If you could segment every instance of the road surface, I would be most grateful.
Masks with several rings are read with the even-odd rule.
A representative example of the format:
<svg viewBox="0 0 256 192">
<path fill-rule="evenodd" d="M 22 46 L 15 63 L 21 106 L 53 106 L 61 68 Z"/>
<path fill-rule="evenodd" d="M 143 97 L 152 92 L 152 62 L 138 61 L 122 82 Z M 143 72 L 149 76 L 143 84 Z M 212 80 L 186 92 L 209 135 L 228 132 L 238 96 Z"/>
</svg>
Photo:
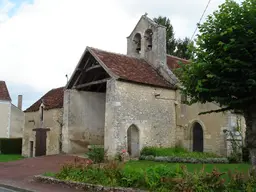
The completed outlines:
<svg viewBox="0 0 256 192">
<path fill-rule="evenodd" d="M 0 192 L 16 192 L 16 191 L 8 189 L 1 187 L 0 188 Z"/>
</svg>

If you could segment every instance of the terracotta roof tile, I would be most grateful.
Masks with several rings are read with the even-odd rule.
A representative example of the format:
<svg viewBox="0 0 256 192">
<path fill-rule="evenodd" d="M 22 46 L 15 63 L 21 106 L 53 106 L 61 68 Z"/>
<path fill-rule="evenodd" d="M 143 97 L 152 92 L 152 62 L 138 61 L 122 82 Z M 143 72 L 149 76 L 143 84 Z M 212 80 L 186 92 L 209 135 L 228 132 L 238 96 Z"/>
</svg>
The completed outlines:
<svg viewBox="0 0 256 192">
<path fill-rule="evenodd" d="M 188 64 L 189 62 L 188 60 L 182 59 L 174 56 L 168 55 L 167 56 L 167 63 L 168 67 L 172 70 L 180 67 L 178 63 L 181 62 L 185 64 Z"/>
<path fill-rule="evenodd" d="M 0 81 L 0 100 L 9 101 L 11 101 L 11 98 L 7 87 L 5 81 Z"/>
<path fill-rule="evenodd" d="M 166 81 L 163 77 L 156 72 L 150 64 L 148 64 L 145 60 L 125 55 L 108 52 L 101 50 L 93 48 L 89 48 L 106 66 L 107 68 L 121 79 L 135 82 L 140 83 L 158 86 L 162 87 L 173 88 L 173 86 Z"/>
<path fill-rule="evenodd" d="M 45 107 L 44 109 L 47 110 L 58 108 L 62 108 L 63 107 L 64 91 L 64 87 L 60 87 L 60 88 L 53 89 L 48 92 L 32 105 L 27 109 L 26 108 L 25 112 L 31 112 L 38 111 L 43 100 Z"/>
</svg>

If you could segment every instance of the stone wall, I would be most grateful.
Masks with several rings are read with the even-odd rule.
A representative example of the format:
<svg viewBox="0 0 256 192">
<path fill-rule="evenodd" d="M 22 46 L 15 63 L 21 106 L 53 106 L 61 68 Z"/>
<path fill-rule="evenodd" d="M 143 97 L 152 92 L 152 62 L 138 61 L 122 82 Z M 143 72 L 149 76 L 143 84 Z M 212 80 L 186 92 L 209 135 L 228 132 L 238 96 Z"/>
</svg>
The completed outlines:
<svg viewBox="0 0 256 192">
<path fill-rule="evenodd" d="M 105 98 L 106 94 L 104 93 L 88 92 L 72 90 L 65 90 L 64 97 L 64 116 L 63 139 L 63 148 L 64 152 L 71 153 L 81 153 L 86 151 L 89 144 L 102 145 L 104 144 L 104 134 L 105 112 Z"/>
<path fill-rule="evenodd" d="M 106 107 L 105 128 L 105 135 L 104 146 L 108 151 L 108 155 L 111 156 L 123 149 L 127 149 L 127 130 L 131 125 L 135 125 L 139 130 L 139 148 L 141 149 L 145 146 L 161 146 L 165 147 L 174 146 L 175 142 L 175 129 L 176 125 L 175 112 L 175 91 L 171 90 L 130 83 L 120 81 L 110 80 L 107 85 Z M 154 96 L 158 94 L 160 95 L 158 97 Z"/>
<path fill-rule="evenodd" d="M 11 119 L 10 123 L 11 121 L 10 128 L 10 137 L 13 138 L 22 138 L 23 134 L 23 133 L 25 118 L 24 112 L 20 110 L 20 109 L 13 105 L 11 107 Z"/>
<path fill-rule="evenodd" d="M 194 123 L 197 122 L 202 126 L 204 133 L 204 152 L 211 152 L 216 153 L 222 155 L 227 155 L 227 149 L 226 136 L 223 131 L 225 129 L 230 129 L 230 118 L 231 114 L 230 112 L 220 113 L 213 113 L 202 115 L 197 115 L 201 112 L 205 112 L 206 111 L 219 109 L 218 105 L 211 103 L 202 104 L 198 103 L 189 106 L 185 104 L 182 104 L 181 99 L 181 95 L 177 90 L 177 101 L 180 103 L 176 107 L 177 122 L 177 126 L 176 135 L 177 135 L 176 142 L 181 142 L 183 146 L 191 150 L 193 145 L 192 132 Z M 245 126 L 246 125 L 242 124 L 243 128 L 241 129 L 245 130 Z"/>
<path fill-rule="evenodd" d="M 9 133 L 10 117 L 10 107 L 11 103 L 9 102 L 4 102 L 6 101 L 1 102 L 0 100 L 0 138 L 7 138 L 9 137 Z"/>
<path fill-rule="evenodd" d="M 60 140 L 61 128 L 61 124 L 63 120 L 62 116 L 63 114 L 63 109 L 52 109 L 50 110 L 45 110 L 44 113 L 44 128 L 48 128 L 51 130 L 47 132 L 46 155 L 59 154 L 60 152 Z M 38 111 L 34 112 L 26 112 L 25 115 L 25 124 L 23 134 L 23 138 L 22 155 L 26 156 L 26 157 L 30 156 L 30 146 L 32 141 L 33 143 L 33 154 L 35 154 L 35 133 L 32 129 L 36 128 L 40 128 L 40 113 L 41 112 Z"/>
</svg>

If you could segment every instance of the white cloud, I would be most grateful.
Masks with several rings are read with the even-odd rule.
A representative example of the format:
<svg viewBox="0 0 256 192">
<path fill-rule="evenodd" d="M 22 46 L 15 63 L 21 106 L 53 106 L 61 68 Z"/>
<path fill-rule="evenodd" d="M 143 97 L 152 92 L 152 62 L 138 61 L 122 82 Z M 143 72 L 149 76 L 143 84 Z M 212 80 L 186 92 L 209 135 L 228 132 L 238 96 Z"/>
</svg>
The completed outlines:
<svg viewBox="0 0 256 192">
<path fill-rule="evenodd" d="M 141 15 L 148 11 L 150 17 L 155 17 L 159 15 L 168 16 L 172 21 L 177 37 L 191 36 L 198 21 L 207 2 L 206 0 L 185 0 L 181 1 L 177 0 L 116 0 L 35 0 L 33 4 L 28 4 L 24 3 L 13 17 L 8 18 L 8 12 L 13 6 L 9 1 L 5 0 L 5 6 L 0 9 L 0 18 L 4 18 L 0 24 L 0 78 L 17 83 L 27 84 L 41 91 L 45 91 L 51 88 L 64 85 L 66 82 L 65 74 L 71 75 L 80 57 L 86 46 L 91 46 L 111 51 L 122 53 L 126 53 L 126 37 L 130 34 Z M 217 5 L 225 0 L 213 0 L 208 13 L 215 9 Z"/>
<path fill-rule="evenodd" d="M 0 25 L 0 54 L 1 52 L 0 63 L 1 67 L 0 76 L 2 79 L 25 83 L 42 90 L 46 90 L 53 87 L 62 86 L 66 82 L 65 75 L 67 73 L 71 74 L 81 55 L 87 45 L 120 52 L 125 52 L 126 48 L 126 40 L 124 35 L 128 35 L 129 30 L 131 26 L 125 13 L 121 11 L 114 0 L 105 1 L 97 0 L 92 1 L 78 0 L 36 0 L 33 5 L 26 4 L 18 11 L 16 15 Z"/>
<path fill-rule="evenodd" d="M 14 8 L 15 4 L 7 0 L 3 0 L 1 4 L 0 2 L 0 23 L 5 21 L 8 20 L 9 17 L 8 14 L 11 9 Z"/>
</svg>

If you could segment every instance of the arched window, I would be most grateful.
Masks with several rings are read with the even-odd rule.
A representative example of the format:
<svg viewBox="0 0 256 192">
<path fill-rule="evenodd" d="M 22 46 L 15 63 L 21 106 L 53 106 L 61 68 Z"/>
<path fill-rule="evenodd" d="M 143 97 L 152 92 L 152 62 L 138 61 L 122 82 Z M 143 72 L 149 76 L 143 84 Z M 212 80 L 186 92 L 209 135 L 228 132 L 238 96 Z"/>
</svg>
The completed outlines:
<svg viewBox="0 0 256 192">
<path fill-rule="evenodd" d="M 145 40 L 145 45 L 146 47 L 145 46 L 146 50 L 150 51 L 148 50 L 152 50 L 152 41 L 153 33 L 151 29 L 147 29 L 145 32 L 145 35 L 144 35 L 146 42 Z"/>
<path fill-rule="evenodd" d="M 202 152 L 204 151 L 204 138 L 203 129 L 201 125 L 197 122 L 196 121 L 193 125 L 192 129 L 193 137 L 193 151 Z"/>
<path fill-rule="evenodd" d="M 136 46 L 134 46 L 137 53 L 140 53 L 141 49 L 141 37 L 140 33 L 136 33 L 134 37 L 133 41 L 135 45 Z"/>
<path fill-rule="evenodd" d="M 132 125 L 128 128 L 127 133 L 127 140 L 128 148 L 128 152 L 131 157 L 139 157 L 140 152 L 139 135 L 139 130 L 137 126 L 133 125 Z"/>
</svg>

